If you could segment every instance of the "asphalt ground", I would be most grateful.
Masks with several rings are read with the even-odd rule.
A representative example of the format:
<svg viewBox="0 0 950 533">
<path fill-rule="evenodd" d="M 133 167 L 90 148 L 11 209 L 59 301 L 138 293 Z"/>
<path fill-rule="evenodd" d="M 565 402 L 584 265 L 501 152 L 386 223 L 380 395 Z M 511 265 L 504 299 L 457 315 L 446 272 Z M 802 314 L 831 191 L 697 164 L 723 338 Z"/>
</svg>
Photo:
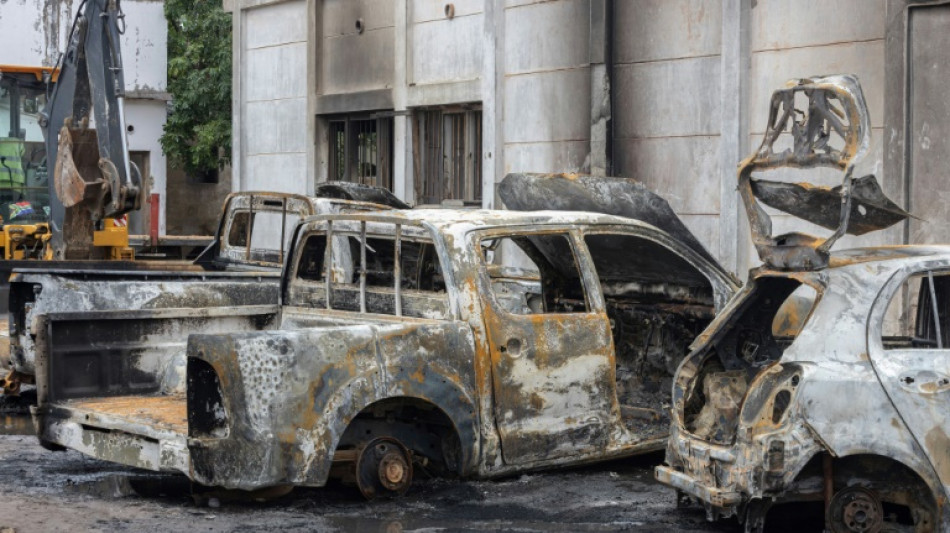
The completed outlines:
<svg viewBox="0 0 950 533">
<path fill-rule="evenodd" d="M 654 531 L 741 532 L 734 520 L 709 524 L 700 508 L 676 509 L 673 492 L 652 480 L 652 468 L 663 459 L 657 454 L 581 468 L 539 473 L 491 481 L 465 481 L 418 477 L 408 495 L 397 500 L 366 502 L 355 487 L 335 485 L 317 489 L 297 489 L 282 498 L 260 502 L 223 494 L 195 499 L 187 478 L 138 470 L 95 460 L 75 451 L 53 452 L 41 448 L 33 435 L 30 419 L 21 415 L 0 415 L 0 532 L 11 527 L 17 533 L 51 531 L 244 531 L 250 530 L 383 532 L 387 533 L 449 531 Z"/>
</svg>

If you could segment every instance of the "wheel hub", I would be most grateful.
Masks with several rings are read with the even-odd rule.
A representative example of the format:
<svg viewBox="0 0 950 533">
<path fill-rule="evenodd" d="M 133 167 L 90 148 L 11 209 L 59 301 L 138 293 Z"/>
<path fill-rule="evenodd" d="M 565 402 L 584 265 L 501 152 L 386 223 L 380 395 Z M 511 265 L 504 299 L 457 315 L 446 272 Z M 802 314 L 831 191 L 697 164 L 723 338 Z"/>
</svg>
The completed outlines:
<svg viewBox="0 0 950 533">
<path fill-rule="evenodd" d="M 883 527 L 884 517 L 881 501 L 874 492 L 862 487 L 850 487 L 837 492 L 831 501 L 829 511 L 829 528 L 835 533 L 879 533 Z"/>
<path fill-rule="evenodd" d="M 411 455 L 408 449 L 396 439 L 389 437 L 383 437 L 374 439 L 365 445 L 359 453 L 356 464 L 356 473 L 357 483 L 362 494 L 368 499 L 373 499 L 379 497 L 392 497 L 404 494 L 408 489 L 412 481 Z"/>
<path fill-rule="evenodd" d="M 381 482 L 387 489 L 396 491 L 400 490 L 403 483 L 407 480 L 408 466 L 402 456 L 398 451 L 390 451 L 384 455 L 380 461 L 379 470 L 379 477 Z"/>
</svg>

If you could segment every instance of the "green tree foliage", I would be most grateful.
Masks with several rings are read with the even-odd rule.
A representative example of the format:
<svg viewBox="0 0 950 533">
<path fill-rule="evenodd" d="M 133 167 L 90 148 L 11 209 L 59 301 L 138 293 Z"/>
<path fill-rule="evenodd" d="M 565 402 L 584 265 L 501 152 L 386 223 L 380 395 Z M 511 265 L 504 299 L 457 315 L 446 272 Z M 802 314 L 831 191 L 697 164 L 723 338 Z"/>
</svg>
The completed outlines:
<svg viewBox="0 0 950 533">
<path fill-rule="evenodd" d="M 172 109 L 160 140 L 163 150 L 172 164 L 182 167 L 190 176 L 203 176 L 230 163 L 231 155 L 231 80 L 232 74 L 231 51 L 231 16 L 222 10 L 221 0 L 166 0 L 164 6 L 168 29 L 168 89 L 172 96 Z"/>
</svg>

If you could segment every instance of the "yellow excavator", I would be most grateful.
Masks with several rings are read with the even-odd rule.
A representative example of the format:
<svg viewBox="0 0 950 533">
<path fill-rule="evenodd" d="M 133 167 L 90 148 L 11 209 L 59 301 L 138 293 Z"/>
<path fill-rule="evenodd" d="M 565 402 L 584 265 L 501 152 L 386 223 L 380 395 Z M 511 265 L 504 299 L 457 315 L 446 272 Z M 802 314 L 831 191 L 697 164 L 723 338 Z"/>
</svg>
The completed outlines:
<svg viewBox="0 0 950 533">
<path fill-rule="evenodd" d="M 0 272 L 8 272 L 22 261 L 55 259 L 51 221 L 53 210 L 62 203 L 56 196 L 47 154 L 48 141 L 44 139 L 44 111 L 49 105 L 50 97 L 56 92 L 60 68 L 11 65 L 0 65 L 0 263 Z M 129 244 L 126 216 L 104 218 L 92 228 L 92 245 L 96 250 L 88 255 L 103 259 L 130 260 L 135 256 Z M 58 131 L 53 131 L 53 144 Z"/>
</svg>

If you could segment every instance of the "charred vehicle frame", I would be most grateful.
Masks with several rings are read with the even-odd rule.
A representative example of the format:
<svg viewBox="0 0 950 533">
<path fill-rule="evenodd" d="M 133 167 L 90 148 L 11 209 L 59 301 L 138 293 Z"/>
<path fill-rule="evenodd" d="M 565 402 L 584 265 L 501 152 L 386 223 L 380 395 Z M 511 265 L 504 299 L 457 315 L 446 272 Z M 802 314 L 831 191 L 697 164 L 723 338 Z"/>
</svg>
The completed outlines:
<svg viewBox="0 0 950 533">
<path fill-rule="evenodd" d="M 768 128 L 761 148 L 740 165 L 739 180 L 757 250 L 765 264 L 751 272 L 748 284 L 693 344 L 674 379 L 672 423 L 665 465 L 656 468 L 656 479 L 677 489 L 682 501 L 699 501 L 710 519 L 737 515 L 749 531 L 762 531 L 768 509 L 775 503 L 811 501 L 823 504 L 826 528 L 836 533 L 901 530 L 934 531 L 950 528 L 947 500 L 950 483 L 950 442 L 947 438 L 950 379 L 947 366 L 950 247 L 905 246 L 858 249 L 832 253 L 829 248 L 840 236 L 885 228 L 909 216 L 884 196 L 874 177 L 852 178 L 853 167 L 868 146 L 868 120 L 860 85 L 852 75 L 792 81 L 773 96 Z M 784 167 L 806 168 L 828 166 L 844 171 L 843 185 L 831 189 L 804 183 L 769 182 L 752 178 L 753 171 Z M 770 219 L 757 200 L 834 231 L 826 240 L 798 233 L 772 237 Z M 792 137 L 788 150 L 778 150 L 782 138 Z"/>
<path fill-rule="evenodd" d="M 331 475 L 354 481 L 367 497 L 402 494 L 416 469 L 482 477 L 596 461 L 659 449 L 665 446 L 670 383 L 687 343 L 729 298 L 737 286 L 719 267 L 659 229 L 633 220 L 600 214 L 567 212 L 411 210 L 318 216 L 298 225 L 283 273 L 280 305 L 43 314 L 37 353 L 39 403 L 35 415 L 39 436 L 47 445 L 74 448 L 99 458 L 150 469 L 182 472 L 201 484 L 248 490 L 276 486 L 322 486 Z M 124 363 L 125 372 L 104 373 L 92 354 L 106 351 Z M 175 352 L 164 348 L 172 342 L 188 346 Z M 223 333 L 200 334 L 208 326 Z"/>
</svg>

